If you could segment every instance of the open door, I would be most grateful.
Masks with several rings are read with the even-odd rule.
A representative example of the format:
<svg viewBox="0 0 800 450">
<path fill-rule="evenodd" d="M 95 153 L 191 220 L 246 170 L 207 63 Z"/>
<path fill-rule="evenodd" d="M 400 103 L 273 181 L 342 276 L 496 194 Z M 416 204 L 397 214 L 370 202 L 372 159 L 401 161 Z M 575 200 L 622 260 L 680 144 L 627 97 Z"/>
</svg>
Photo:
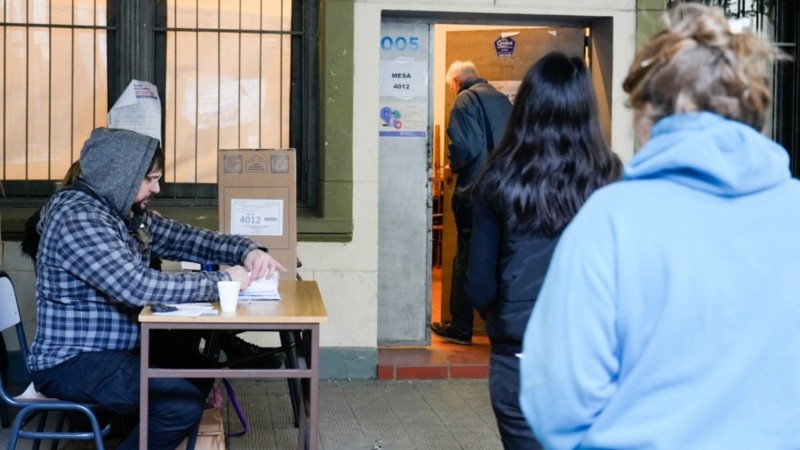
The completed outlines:
<svg viewBox="0 0 800 450">
<path fill-rule="evenodd" d="M 427 319 L 430 315 L 430 279 L 431 251 L 430 234 L 432 213 L 430 202 L 430 141 L 429 122 L 430 25 L 425 23 L 395 22 L 388 20 L 381 22 L 380 55 L 381 59 L 379 103 L 371 118 L 379 123 L 378 174 L 378 298 L 378 344 L 382 346 L 419 345 L 428 343 Z M 364 121 L 370 116 L 364 112 Z"/>
<path fill-rule="evenodd" d="M 488 29 L 484 26 L 470 30 L 448 31 L 446 35 L 446 67 L 456 60 L 468 60 L 474 63 L 480 75 L 502 92 L 507 94 L 512 102 L 521 81 L 533 63 L 546 54 L 552 51 L 560 51 L 570 55 L 585 57 L 585 29 L 581 27 L 529 27 Z M 442 233 L 441 244 L 442 280 L 440 304 L 442 320 L 450 320 L 449 310 L 453 259 L 456 251 L 456 235 L 455 222 L 451 207 L 451 200 L 455 183 L 455 177 L 446 175 L 433 181 L 442 187 Z M 455 99 L 455 95 L 447 88 L 445 95 L 445 131 L 449 120 L 449 112 Z M 483 333 L 484 323 L 476 313 L 474 325 L 475 332 Z M 447 146 L 450 140 L 445 136 L 444 163 L 447 164 Z"/>
</svg>

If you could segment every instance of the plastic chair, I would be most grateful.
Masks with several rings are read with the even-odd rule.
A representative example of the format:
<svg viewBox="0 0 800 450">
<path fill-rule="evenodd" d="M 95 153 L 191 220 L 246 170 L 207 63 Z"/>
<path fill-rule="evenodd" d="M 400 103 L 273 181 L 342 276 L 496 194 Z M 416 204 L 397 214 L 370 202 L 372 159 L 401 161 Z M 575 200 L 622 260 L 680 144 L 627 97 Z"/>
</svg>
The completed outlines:
<svg viewBox="0 0 800 450">
<path fill-rule="evenodd" d="M 15 396 L 9 395 L 0 378 L 0 396 L 6 405 L 19 409 L 11 429 L 7 449 L 15 449 L 19 439 L 34 440 L 33 450 L 38 450 L 41 439 L 53 440 L 52 448 L 56 448 L 59 440 L 94 440 L 96 449 L 104 450 L 103 440 L 111 430 L 111 423 L 102 428 L 93 409 L 99 407 L 96 405 L 77 403 L 46 397 L 34 391 L 32 383 L 22 394 Z M 24 359 L 28 358 L 28 347 L 21 318 L 15 289 L 7 273 L 0 271 L 0 332 L 15 327 L 20 350 Z M 83 415 L 91 425 L 92 430 L 86 432 L 71 430 L 63 430 L 64 423 L 67 411 Z M 54 431 L 44 431 L 49 412 L 60 412 Z M 36 430 L 26 429 L 26 425 L 38 417 Z"/>
</svg>

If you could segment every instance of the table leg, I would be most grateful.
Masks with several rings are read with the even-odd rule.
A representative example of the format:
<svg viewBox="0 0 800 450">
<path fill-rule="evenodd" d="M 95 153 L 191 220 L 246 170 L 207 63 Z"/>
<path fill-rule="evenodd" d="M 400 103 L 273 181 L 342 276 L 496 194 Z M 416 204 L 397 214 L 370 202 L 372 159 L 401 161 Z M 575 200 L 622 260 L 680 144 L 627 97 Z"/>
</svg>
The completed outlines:
<svg viewBox="0 0 800 450">
<path fill-rule="evenodd" d="M 319 326 L 315 325 L 303 332 L 298 346 L 305 358 L 311 373 L 311 377 L 301 379 L 303 401 L 301 403 L 302 407 L 301 424 L 298 431 L 301 436 L 299 440 L 299 448 L 316 450 L 318 443 L 319 390 Z"/>
<path fill-rule="evenodd" d="M 139 446 L 140 450 L 147 450 L 148 434 L 149 386 L 149 367 L 150 333 L 150 329 L 146 324 L 142 324 L 141 328 L 140 371 L 140 409 L 139 432 Z"/>
<path fill-rule="evenodd" d="M 282 347 L 286 357 L 285 362 L 286 369 L 298 369 L 297 344 L 299 337 L 299 332 L 292 330 L 285 330 L 279 332 Z M 300 390 L 301 390 L 300 380 L 296 378 L 289 378 L 287 379 L 293 415 L 294 427 L 299 429 L 300 403 L 302 399 Z"/>
<path fill-rule="evenodd" d="M 299 414 L 298 435 L 298 450 L 308 450 L 310 445 L 310 435 L 309 430 L 310 422 L 309 409 L 310 397 L 308 389 L 308 378 L 297 379 L 299 387 L 299 394 L 298 410 Z M 312 369 L 312 362 L 304 344 L 304 334 L 299 331 L 296 335 L 297 339 L 296 344 L 297 351 L 301 354 L 306 362 L 306 367 Z"/>
<path fill-rule="evenodd" d="M 316 449 L 318 442 L 318 428 L 319 406 L 319 326 L 315 325 L 310 331 L 311 337 L 311 368 L 312 375 L 310 380 L 310 428 L 309 439 L 311 449 Z"/>
<path fill-rule="evenodd" d="M 214 361 L 219 361 L 219 335 L 221 333 L 217 330 L 212 330 L 207 333 L 205 337 L 206 341 L 205 345 L 203 349 L 203 354 L 210 359 Z"/>
<path fill-rule="evenodd" d="M 309 450 L 309 422 L 307 413 L 307 409 L 305 407 L 305 402 L 300 402 L 300 412 L 298 432 L 298 450 Z"/>
<path fill-rule="evenodd" d="M 316 450 L 318 445 L 319 377 L 319 325 L 314 325 L 298 334 L 299 339 L 296 343 L 299 352 L 304 356 L 307 366 L 311 373 L 310 377 L 300 379 L 302 400 L 300 404 L 300 423 L 298 431 L 298 449 L 305 450 Z"/>
</svg>

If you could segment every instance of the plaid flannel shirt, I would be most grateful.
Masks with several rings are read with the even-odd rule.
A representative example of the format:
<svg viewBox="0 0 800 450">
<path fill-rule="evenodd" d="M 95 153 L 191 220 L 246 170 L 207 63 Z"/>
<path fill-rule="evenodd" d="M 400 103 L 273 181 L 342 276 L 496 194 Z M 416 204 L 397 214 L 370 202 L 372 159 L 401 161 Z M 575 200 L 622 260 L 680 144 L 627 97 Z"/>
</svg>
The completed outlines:
<svg viewBox="0 0 800 450">
<path fill-rule="evenodd" d="M 150 248 L 142 250 L 121 219 L 103 202 L 80 191 L 62 191 L 54 196 L 42 216 L 42 238 L 37 259 L 37 328 L 28 364 L 32 371 L 50 368 L 82 352 L 137 349 L 140 344 L 140 330 L 137 317 L 143 305 L 159 302 L 178 303 L 209 301 L 217 297 L 216 282 L 230 278 L 225 272 L 167 273 L 148 268 L 151 254 L 164 259 L 179 261 L 212 262 L 231 265 L 241 263 L 249 252 L 259 247 L 257 243 L 240 236 L 222 234 L 183 224 L 149 213 L 145 222 L 152 236 Z"/>
</svg>

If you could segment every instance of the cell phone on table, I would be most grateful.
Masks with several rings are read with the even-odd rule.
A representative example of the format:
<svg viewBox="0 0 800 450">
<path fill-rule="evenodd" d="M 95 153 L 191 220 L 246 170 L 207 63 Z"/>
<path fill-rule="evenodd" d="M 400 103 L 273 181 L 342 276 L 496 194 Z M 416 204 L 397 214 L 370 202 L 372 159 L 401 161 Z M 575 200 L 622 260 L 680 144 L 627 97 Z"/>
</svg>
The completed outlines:
<svg viewBox="0 0 800 450">
<path fill-rule="evenodd" d="M 154 303 L 150 305 L 153 312 L 158 313 L 177 311 L 179 309 L 175 306 L 162 303 Z"/>
</svg>

